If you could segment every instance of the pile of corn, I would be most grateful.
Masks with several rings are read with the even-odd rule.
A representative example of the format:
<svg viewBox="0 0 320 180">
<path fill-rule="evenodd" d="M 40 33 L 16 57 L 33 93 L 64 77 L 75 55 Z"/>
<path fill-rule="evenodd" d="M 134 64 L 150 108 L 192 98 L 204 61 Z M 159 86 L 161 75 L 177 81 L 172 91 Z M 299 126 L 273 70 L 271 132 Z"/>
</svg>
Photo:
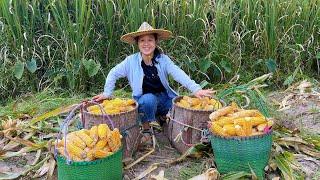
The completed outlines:
<svg viewBox="0 0 320 180">
<path fill-rule="evenodd" d="M 199 98 L 184 96 L 183 97 L 179 102 L 178 102 L 175 104 L 181 107 L 190 109 L 199 110 L 207 110 L 209 111 L 216 110 L 222 107 L 222 104 L 218 101 L 214 99 L 208 98 L 210 97 Z"/>
<path fill-rule="evenodd" d="M 103 107 L 104 111 L 108 114 L 116 114 L 133 110 L 135 107 L 135 101 L 132 99 L 124 99 L 116 98 L 114 99 L 108 100 L 104 100 L 100 105 Z M 88 112 L 92 113 L 93 114 L 102 114 L 101 110 L 99 105 L 92 105 L 94 106 L 90 106 L 87 108 Z"/>
<path fill-rule="evenodd" d="M 234 102 L 230 105 L 222 108 L 210 114 L 209 118 L 210 118 L 209 126 L 211 131 L 216 134 L 223 136 L 249 136 L 260 135 L 265 133 L 269 131 L 273 124 L 273 121 L 269 119 L 269 120 L 265 117 L 257 110 L 253 109 L 254 110 L 248 110 L 240 109 Z"/>
<path fill-rule="evenodd" d="M 91 129 L 83 129 L 78 131 L 72 132 L 67 134 L 66 139 L 66 149 L 69 156 L 73 161 L 92 161 L 96 159 L 103 158 L 112 154 L 116 151 L 121 147 L 121 140 L 122 136 L 117 128 L 111 131 L 107 124 L 101 124 L 97 126 L 93 126 Z M 57 147 L 58 151 L 62 156 L 66 157 L 65 152 L 64 142 L 64 138 L 60 139 L 62 140 L 58 140 Z"/>
</svg>

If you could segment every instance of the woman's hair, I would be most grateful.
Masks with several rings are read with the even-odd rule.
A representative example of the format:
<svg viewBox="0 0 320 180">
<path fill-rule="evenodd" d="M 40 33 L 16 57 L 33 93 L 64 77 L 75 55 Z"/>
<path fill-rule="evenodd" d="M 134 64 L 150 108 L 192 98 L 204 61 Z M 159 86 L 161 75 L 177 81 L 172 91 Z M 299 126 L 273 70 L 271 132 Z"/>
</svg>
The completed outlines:
<svg viewBox="0 0 320 180">
<path fill-rule="evenodd" d="M 159 62 L 155 59 L 158 57 L 163 53 L 157 46 L 154 51 L 154 55 L 152 59 L 152 63 L 156 64 Z M 156 33 L 152 33 L 154 34 L 150 34 L 153 35 L 155 38 L 156 43 L 158 39 L 158 35 Z M 136 43 L 138 43 L 139 37 L 141 36 L 139 36 L 135 38 Z"/>
</svg>

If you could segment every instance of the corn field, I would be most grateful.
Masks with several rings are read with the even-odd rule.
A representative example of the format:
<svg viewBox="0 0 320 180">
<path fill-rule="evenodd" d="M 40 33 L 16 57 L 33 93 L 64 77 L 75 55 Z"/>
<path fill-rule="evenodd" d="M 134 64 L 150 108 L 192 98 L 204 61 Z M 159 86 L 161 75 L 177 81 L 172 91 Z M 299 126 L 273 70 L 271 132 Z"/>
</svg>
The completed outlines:
<svg viewBox="0 0 320 180">
<path fill-rule="evenodd" d="M 136 47 L 120 42 L 121 35 L 137 30 L 141 23 L 146 21 L 156 28 L 164 28 L 172 31 L 174 35 L 172 39 L 160 43 L 160 47 L 183 69 L 194 79 L 199 82 L 205 80 L 211 85 L 228 81 L 239 74 L 242 79 L 247 80 L 269 72 L 273 73 L 275 77 L 272 83 L 278 86 L 287 86 L 302 77 L 319 77 L 320 45 L 320 0 L 167 0 L 72 0 L 68 1 L 50 0 L 0 0 L 0 100 L 10 95 L 15 96 L 28 91 L 38 91 L 48 88 L 60 88 L 78 92 L 102 90 L 105 77 L 111 67 L 120 62 L 128 55 L 137 51 Z"/>
</svg>

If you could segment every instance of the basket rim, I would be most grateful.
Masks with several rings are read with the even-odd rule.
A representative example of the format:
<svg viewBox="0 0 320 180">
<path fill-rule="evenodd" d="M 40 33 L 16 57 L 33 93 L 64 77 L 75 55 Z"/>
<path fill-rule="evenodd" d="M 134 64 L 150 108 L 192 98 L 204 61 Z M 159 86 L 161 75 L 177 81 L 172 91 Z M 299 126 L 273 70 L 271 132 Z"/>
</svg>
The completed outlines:
<svg viewBox="0 0 320 180">
<path fill-rule="evenodd" d="M 139 105 L 137 101 L 134 99 L 131 100 L 134 100 L 135 104 L 134 109 L 124 112 L 117 113 L 113 114 L 107 114 L 110 117 L 116 116 L 129 113 L 137 110 Z M 87 108 L 92 105 L 87 104 L 82 108 L 84 109 L 83 113 L 86 114 L 88 114 L 92 116 L 101 117 L 106 116 L 106 114 L 95 114 L 90 113 L 87 109 Z M 130 99 L 132 98 L 118 98 L 123 100 L 126 99 Z M 103 101 L 100 103 L 101 104 Z"/>
<path fill-rule="evenodd" d="M 114 157 L 120 153 L 122 153 L 123 149 L 122 145 L 117 151 L 110 155 L 104 158 L 97 159 L 92 161 L 71 161 L 70 165 L 68 166 L 85 166 L 90 165 L 99 164 L 106 161 L 107 160 L 114 158 Z M 64 156 L 62 156 L 59 154 L 57 154 L 56 158 L 57 162 L 61 162 L 66 164 L 67 160 Z"/>
<path fill-rule="evenodd" d="M 272 127 L 271 130 L 268 132 L 260 135 L 246 136 L 222 136 L 212 132 L 210 132 L 209 138 L 213 137 L 211 136 L 218 138 L 228 140 L 247 140 L 258 139 L 262 138 L 266 136 L 272 135 L 273 131 Z"/>
<path fill-rule="evenodd" d="M 210 112 L 210 113 L 215 111 L 217 110 L 199 110 L 188 108 L 182 107 L 177 105 L 176 102 L 178 100 L 184 97 L 180 95 L 172 99 L 172 103 L 174 107 L 175 108 L 179 108 L 195 112 Z M 226 105 L 226 104 L 223 100 L 212 97 L 209 98 L 214 99 L 218 101 L 222 104 L 222 107 L 225 107 Z M 188 96 L 191 97 L 196 97 L 194 96 Z"/>
</svg>

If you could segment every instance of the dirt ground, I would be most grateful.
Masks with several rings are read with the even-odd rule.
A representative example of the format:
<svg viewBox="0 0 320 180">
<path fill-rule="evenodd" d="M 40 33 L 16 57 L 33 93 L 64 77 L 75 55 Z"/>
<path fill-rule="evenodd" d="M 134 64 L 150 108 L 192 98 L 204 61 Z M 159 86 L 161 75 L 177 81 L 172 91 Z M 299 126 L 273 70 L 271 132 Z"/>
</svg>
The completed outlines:
<svg viewBox="0 0 320 180">
<path fill-rule="evenodd" d="M 171 146 L 169 141 L 163 132 L 157 132 L 156 137 L 158 146 L 155 151 L 140 162 L 132 167 L 124 171 L 124 180 L 134 179 L 140 176 L 140 179 L 149 179 L 153 175 L 158 175 L 162 170 L 164 173 L 164 177 L 168 179 L 188 179 L 204 172 L 209 168 L 214 166 L 213 157 L 202 157 L 198 159 L 194 158 L 186 158 L 183 162 L 171 165 L 167 163 L 180 157 L 181 155 Z M 320 95 L 316 93 L 300 93 L 296 91 L 289 91 L 285 92 L 281 92 L 273 93 L 268 96 L 268 100 L 273 103 L 277 110 L 278 111 L 274 112 L 279 123 L 290 129 L 297 129 L 317 134 L 320 134 Z M 4 161 L 0 161 L 0 172 L 20 172 L 24 170 L 27 164 L 31 164 L 35 156 L 35 153 L 29 153 L 22 157 L 16 157 L 7 159 Z M 320 177 L 320 161 L 316 159 L 301 154 L 296 156 L 297 159 L 307 176 L 306 179 L 316 179 Z M 136 159 L 144 155 L 147 151 L 140 150 L 135 156 Z M 143 176 L 142 175 L 147 169 L 152 169 Z M 30 177 L 21 177 L 18 179 L 30 179 Z M 55 173 L 53 179 L 57 179 L 56 172 Z M 45 177 L 41 177 L 40 179 L 45 179 Z"/>
</svg>

